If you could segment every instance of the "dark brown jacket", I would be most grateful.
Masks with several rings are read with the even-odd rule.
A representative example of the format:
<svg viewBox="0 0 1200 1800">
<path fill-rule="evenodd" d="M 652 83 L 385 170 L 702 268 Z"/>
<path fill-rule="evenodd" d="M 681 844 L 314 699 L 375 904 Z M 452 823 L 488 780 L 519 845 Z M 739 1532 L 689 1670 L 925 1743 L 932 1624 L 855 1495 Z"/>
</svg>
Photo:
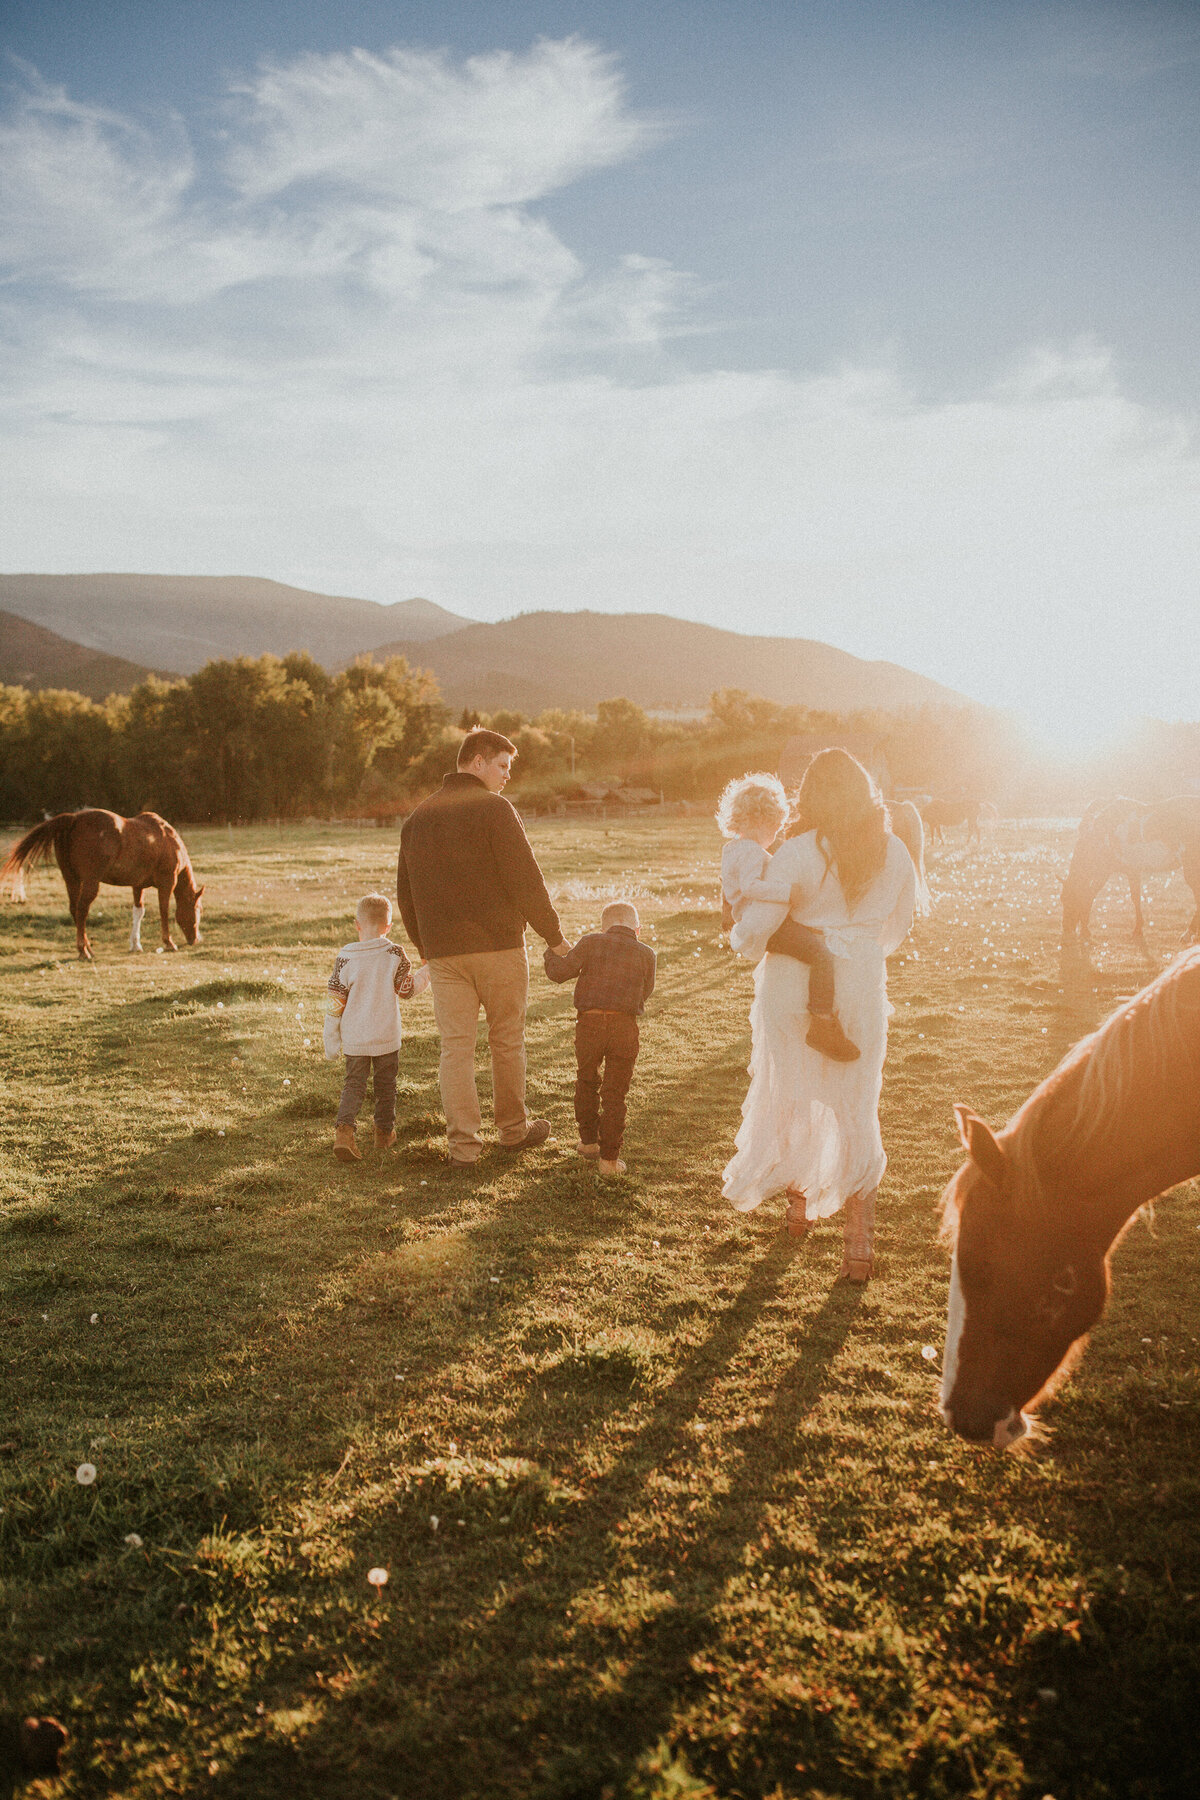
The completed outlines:
<svg viewBox="0 0 1200 1800">
<path fill-rule="evenodd" d="M 551 945 L 563 941 L 560 923 L 520 820 L 512 804 L 468 772 L 447 774 L 441 790 L 421 803 L 402 826 L 397 881 L 398 905 L 408 934 L 424 959 L 523 947 L 526 922 Z"/>
</svg>

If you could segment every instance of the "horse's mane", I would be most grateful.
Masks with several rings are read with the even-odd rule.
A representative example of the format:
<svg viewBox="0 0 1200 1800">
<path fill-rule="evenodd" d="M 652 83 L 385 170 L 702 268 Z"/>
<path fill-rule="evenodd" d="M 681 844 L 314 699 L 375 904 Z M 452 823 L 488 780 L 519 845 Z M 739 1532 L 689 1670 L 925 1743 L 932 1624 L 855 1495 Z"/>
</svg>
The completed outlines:
<svg viewBox="0 0 1200 1800">
<path fill-rule="evenodd" d="M 1200 945 L 1186 950 L 1136 996 L 1116 1009 L 1094 1032 L 1080 1040 L 1023 1105 L 1008 1126 L 1013 1142 L 1038 1129 L 1048 1106 L 1054 1109 L 1053 1149 L 1038 1159 L 1053 1165 L 1097 1149 L 1125 1135 L 1127 1107 L 1174 1070 L 1176 1080 L 1200 1088 Z"/>
<path fill-rule="evenodd" d="M 1180 1091 L 1200 1094 L 1200 944 L 1183 951 L 1154 981 L 1115 1010 L 1095 1031 L 1081 1039 L 1023 1103 L 1002 1133 L 1005 1152 L 1020 1159 L 1027 1188 L 1034 1197 L 1044 1190 L 1044 1176 L 1064 1162 L 1099 1152 L 1121 1141 L 1128 1130 L 1128 1108 L 1144 1096 L 1147 1088 L 1172 1076 Z M 943 1236 L 952 1241 L 956 1234 L 960 1201 L 956 1182 L 950 1183 L 943 1200 Z"/>
</svg>

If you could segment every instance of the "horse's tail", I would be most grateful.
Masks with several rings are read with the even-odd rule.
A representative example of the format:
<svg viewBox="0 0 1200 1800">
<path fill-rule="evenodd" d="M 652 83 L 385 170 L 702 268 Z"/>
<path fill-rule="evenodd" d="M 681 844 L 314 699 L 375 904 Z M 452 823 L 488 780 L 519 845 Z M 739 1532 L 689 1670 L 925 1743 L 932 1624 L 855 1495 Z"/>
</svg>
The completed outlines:
<svg viewBox="0 0 1200 1800">
<path fill-rule="evenodd" d="M 0 891 L 7 885 L 12 899 L 25 899 L 24 870 L 51 861 L 74 818 L 73 813 L 62 813 L 46 820 L 31 830 L 12 848 L 0 869 Z"/>
</svg>

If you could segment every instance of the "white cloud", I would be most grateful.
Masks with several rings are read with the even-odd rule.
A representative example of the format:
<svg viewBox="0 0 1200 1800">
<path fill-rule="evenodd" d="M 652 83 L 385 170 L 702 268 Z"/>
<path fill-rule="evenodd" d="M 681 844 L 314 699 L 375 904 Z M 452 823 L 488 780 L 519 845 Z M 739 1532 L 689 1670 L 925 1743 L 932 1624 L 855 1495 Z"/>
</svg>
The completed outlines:
<svg viewBox="0 0 1200 1800">
<path fill-rule="evenodd" d="M 331 184 L 434 210 L 451 211 L 525 204 L 565 185 L 586 171 L 623 160 L 645 146 L 655 127 L 625 110 L 622 80 L 612 59 L 581 40 L 539 43 L 524 57 L 501 51 L 454 65 L 445 53 L 396 48 L 382 57 L 358 50 L 332 55 L 307 55 L 288 65 L 267 67 L 251 82 L 239 85 L 239 136 L 228 157 L 229 173 L 243 193 L 255 197 L 276 195 L 305 182 Z"/>
<path fill-rule="evenodd" d="M 0 300 L 6 354 L 0 420 L 11 495 L 0 560 L 9 569 L 129 568 L 251 573 L 390 600 L 418 591 L 476 617 L 546 605 L 665 610 L 751 630 L 813 636 L 922 669 L 983 698 L 1051 715 L 1069 707 L 1195 715 L 1198 460 L 1187 424 L 1134 403 L 1103 345 L 1036 346 L 989 392 L 931 404 L 887 368 L 741 372 L 679 366 L 676 340 L 705 328 L 704 300 L 688 277 L 640 249 L 607 268 L 588 268 L 537 211 L 537 198 L 648 143 L 654 129 L 627 112 L 614 65 L 588 46 L 571 42 L 461 63 L 418 51 L 305 58 L 244 83 L 232 98 L 230 134 L 212 157 L 190 147 L 174 123 L 158 135 L 33 84 L 0 127 L 11 179 L 0 234 L 11 271 Z"/>
<path fill-rule="evenodd" d="M 74 104 L 62 90 L 46 86 L 31 74 L 30 84 L 20 92 L 8 118 L 0 121 L 0 160 L 6 171 L 0 190 L 0 261 L 26 277 L 57 279 L 82 288 L 106 289 L 123 286 L 138 263 L 148 257 L 160 258 L 170 242 L 181 198 L 195 175 L 189 147 L 174 133 L 170 142 L 155 139 L 131 121 L 97 108 Z"/>
</svg>

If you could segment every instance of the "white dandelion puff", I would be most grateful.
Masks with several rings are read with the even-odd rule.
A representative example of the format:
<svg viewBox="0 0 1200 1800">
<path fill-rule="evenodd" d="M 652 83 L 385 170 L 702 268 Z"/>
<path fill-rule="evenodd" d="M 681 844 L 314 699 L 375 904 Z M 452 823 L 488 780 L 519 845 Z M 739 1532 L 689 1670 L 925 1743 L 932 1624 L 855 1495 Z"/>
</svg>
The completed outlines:
<svg viewBox="0 0 1200 1800">
<path fill-rule="evenodd" d="M 80 1486 L 91 1486 L 97 1479 L 97 1470 L 95 1465 L 89 1462 L 84 1462 L 77 1466 L 75 1473 L 75 1479 Z"/>
</svg>

